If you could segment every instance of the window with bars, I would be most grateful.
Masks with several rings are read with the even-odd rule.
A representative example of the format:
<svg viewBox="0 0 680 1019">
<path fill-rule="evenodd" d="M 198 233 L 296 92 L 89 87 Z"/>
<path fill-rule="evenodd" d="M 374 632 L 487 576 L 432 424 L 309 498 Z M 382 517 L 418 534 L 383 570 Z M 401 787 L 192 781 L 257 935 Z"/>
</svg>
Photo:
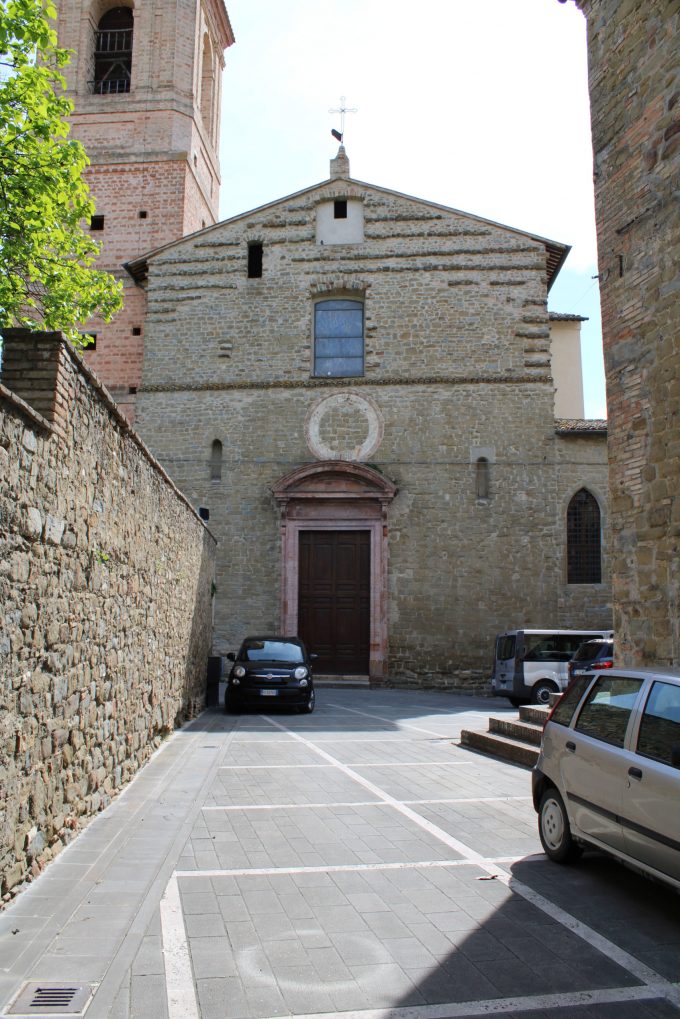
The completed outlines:
<svg viewBox="0 0 680 1019">
<path fill-rule="evenodd" d="M 601 583 L 601 519 L 599 506 L 596 498 L 583 487 L 572 498 L 567 509 L 567 584 L 578 584 Z"/>
<path fill-rule="evenodd" d="M 102 16 L 95 32 L 94 59 L 94 80 L 90 83 L 95 94 L 104 95 L 130 92 L 132 61 L 133 33 L 133 13 L 129 7 L 113 7 Z"/>
</svg>

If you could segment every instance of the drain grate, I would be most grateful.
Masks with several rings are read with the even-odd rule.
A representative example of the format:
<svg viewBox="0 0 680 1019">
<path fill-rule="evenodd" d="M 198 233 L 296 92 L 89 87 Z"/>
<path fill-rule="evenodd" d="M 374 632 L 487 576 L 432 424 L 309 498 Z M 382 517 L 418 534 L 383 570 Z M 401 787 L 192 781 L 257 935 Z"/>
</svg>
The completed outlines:
<svg viewBox="0 0 680 1019">
<path fill-rule="evenodd" d="M 83 1015 L 92 996 L 93 990 L 91 985 L 42 982 L 31 982 L 24 985 L 6 1014 L 12 1016 L 74 1016 Z"/>
</svg>

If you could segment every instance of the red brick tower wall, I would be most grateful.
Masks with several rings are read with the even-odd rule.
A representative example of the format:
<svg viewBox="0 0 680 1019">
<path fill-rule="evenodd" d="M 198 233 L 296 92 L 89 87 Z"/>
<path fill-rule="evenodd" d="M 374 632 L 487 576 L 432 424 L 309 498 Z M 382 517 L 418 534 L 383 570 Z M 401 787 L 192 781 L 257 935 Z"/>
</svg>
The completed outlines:
<svg viewBox="0 0 680 1019">
<path fill-rule="evenodd" d="M 220 89 L 224 50 L 234 41 L 223 0 L 204 0 L 199 5 L 189 0 L 147 0 L 133 9 L 130 3 L 107 3 L 102 0 L 60 0 L 58 24 L 59 43 L 74 52 L 66 73 L 68 93 L 75 105 L 71 131 L 85 146 L 92 164 L 86 175 L 104 228 L 95 233 L 103 248 L 98 263 L 124 283 L 124 308 L 110 325 L 93 320 L 83 328 L 97 335 L 96 348 L 85 352 L 86 362 L 100 377 L 131 421 L 134 417 L 135 392 L 141 378 L 146 293 L 134 283 L 123 267 L 128 260 L 215 222 L 218 216 L 220 175 L 218 158 Z M 115 6 L 130 6 L 133 20 L 129 92 L 98 94 L 95 66 L 96 31 L 102 17 Z"/>
<path fill-rule="evenodd" d="M 680 664 L 680 291 L 677 280 L 680 261 L 680 210 L 676 192 L 680 171 L 680 2 L 676 0 L 578 0 L 588 20 L 590 80 L 601 296 L 608 401 L 613 571 L 614 622 L 621 662 L 626 664 L 654 662 Z"/>
</svg>

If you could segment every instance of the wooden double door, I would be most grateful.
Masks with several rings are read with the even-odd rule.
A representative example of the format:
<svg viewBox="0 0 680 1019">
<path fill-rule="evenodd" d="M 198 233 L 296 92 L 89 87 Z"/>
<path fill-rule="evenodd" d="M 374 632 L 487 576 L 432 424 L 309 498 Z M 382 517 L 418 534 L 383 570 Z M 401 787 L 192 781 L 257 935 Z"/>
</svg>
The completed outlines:
<svg viewBox="0 0 680 1019">
<path fill-rule="evenodd" d="M 313 666 L 317 674 L 353 675 L 369 675 L 369 657 L 371 594 L 370 572 L 371 562 L 371 535 L 369 531 L 355 530 L 311 530 L 299 532 L 298 633 L 310 652 L 319 655 Z"/>
</svg>

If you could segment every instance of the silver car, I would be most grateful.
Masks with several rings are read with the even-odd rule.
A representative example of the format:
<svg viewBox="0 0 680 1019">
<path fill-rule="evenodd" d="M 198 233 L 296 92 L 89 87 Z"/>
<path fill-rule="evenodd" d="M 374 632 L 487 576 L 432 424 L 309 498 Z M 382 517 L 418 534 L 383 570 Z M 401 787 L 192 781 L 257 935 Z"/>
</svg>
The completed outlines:
<svg viewBox="0 0 680 1019">
<path fill-rule="evenodd" d="M 610 669 L 575 679 L 550 714 L 544 730 L 540 755 L 532 775 L 533 804 L 538 813 L 539 833 L 546 855 L 561 864 L 576 859 L 586 845 L 595 847 L 648 874 L 680 888 L 680 670 Z"/>
</svg>

